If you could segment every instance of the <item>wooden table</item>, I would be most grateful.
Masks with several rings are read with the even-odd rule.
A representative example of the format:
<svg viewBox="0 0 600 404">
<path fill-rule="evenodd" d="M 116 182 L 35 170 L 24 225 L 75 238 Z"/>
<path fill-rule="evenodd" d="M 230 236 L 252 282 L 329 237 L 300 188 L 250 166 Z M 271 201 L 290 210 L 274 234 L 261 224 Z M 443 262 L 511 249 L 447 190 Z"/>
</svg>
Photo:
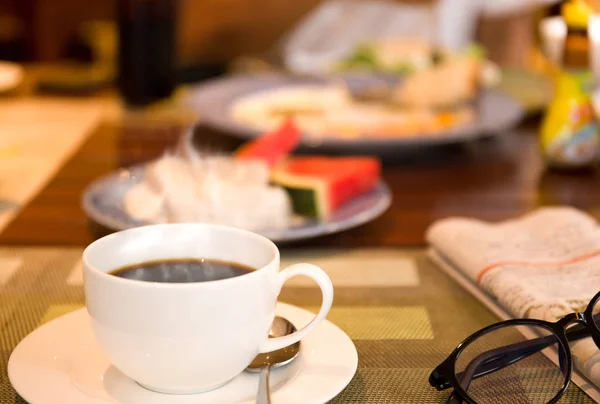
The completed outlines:
<svg viewBox="0 0 600 404">
<path fill-rule="evenodd" d="M 447 216 L 464 215 L 487 220 L 500 220 L 524 213 L 540 205 L 568 204 L 588 211 L 596 217 L 600 217 L 600 190 L 597 174 L 565 174 L 546 172 L 538 151 L 536 128 L 537 123 L 533 120 L 525 123 L 520 128 L 494 138 L 461 145 L 424 150 L 411 150 L 384 164 L 384 178 L 393 190 L 393 204 L 383 216 L 368 224 L 339 234 L 302 242 L 303 246 L 369 247 L 374 246 L 424 246 L 424 232 L 433 221 Z M 80 199 L 83 189 L 94 179 L 118 168 L 160 156 L 166 147 L 173 144 L 185 128 L 181 123 L 132 121 L 119 121 L 100 125 L 82 147 L 47 186 L 16 218 L 0 236 L 0 245 L 57 245 L 84 246 L 107 231 L 88 222 L 80 207 Z M 231 150 L 240 143 L 235 139 L 201 127 L 196 130 L 197 141 L 214 149 Z"/>
<path fill-rule="evenodd" d="M 421 248 L 405 249 L 424 246 L 424 232 L 435 219 L 456 215 L 466 215 L 488 220 L 507 219 L 541 205 L 568 204 L 587 210 L 599 218 L 600 194 L 597 175 L 568 175 L 544 172 L 537 146 L 536 121 L 500 136 L 467 144 L 424 150 L 411 150 L 384 164 L 384 178 L 393 191 L 393 204 L 386 213 L 373 222 L 343 233 L 295 244 L 309 249 L 284 248 L 283 257 L 290 262 L 308 261 L 329 268 L 336 290 L 336 302 L 329 318 L 351 336 L 360 357 L 358 373 L 350 385 L 332 402 L 341 403 L 420 402 L 434 404 L 446 402 L 448 391 L 438 392 L 427 384 L 429 374 L 467 334 L 498 320 L 495 316 L 451 279 L 442 275 L 426 257 Z M 180 120 L 113 119 L 98 126 L 82 146 L 47 185 L 0 234 L 0 267 L 5 269 L 0 287 L 0 318 L 10 319 L 0 331 L 0 375 L 5 375 L 9 354 L 22 338 L 38 326 L 62 314 L 81 307 L 84 301 L 80 265 L 81 249 L 107 230 L 89 222 L 79 205 L 82 191 L 92 180 L 115 169 L 159 157 L 168 146 L 173 146 L 186 127 Z M 308 308 L 318 306 L 320 295 L 316 288 L 303 285 L 287 285 L 281 296 L 282 301 Z M 199 126 L 196 131 L 196 143 L 216 149 L 232 150 L 241 142 Z M 17 395 L 6 377 L 0 377 L 0 402 L 23 404 L 24 400 Z M 571 386 L 564 402 L 591 402 L 580 389 Z M 380 319 L 394 318 L 393 328 Z M 371 249 L 358 247 L 392 247 Z"/>
</svg>

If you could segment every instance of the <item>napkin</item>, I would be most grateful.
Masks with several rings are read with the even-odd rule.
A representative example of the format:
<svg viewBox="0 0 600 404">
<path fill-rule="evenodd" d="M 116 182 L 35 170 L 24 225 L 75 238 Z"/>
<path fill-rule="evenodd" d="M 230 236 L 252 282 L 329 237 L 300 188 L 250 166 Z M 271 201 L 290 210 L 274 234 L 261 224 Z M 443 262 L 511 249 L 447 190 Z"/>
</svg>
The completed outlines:
<svg viewBox="0 0 600 404">
<path fill-rule="evenodd" d="M 535 210 L 520 217 L 496 223 L 490 223 L 470 218 L 448 218 L 434 223 L 427 231 L 426 238 L 435 254 L 465 276 L 513 316 L 517 318 L 535 318 L 553 321 L 571 312 L 584 310 L 591 299 L 600 289 L 600 227 L 594 219 L 582 211 L 568 207 L 549 207 Z M 596 385 L 600 387 L 600 351 L 590 339 L 586 338 L 572 345 L 575 367 Z"/>
</svg>

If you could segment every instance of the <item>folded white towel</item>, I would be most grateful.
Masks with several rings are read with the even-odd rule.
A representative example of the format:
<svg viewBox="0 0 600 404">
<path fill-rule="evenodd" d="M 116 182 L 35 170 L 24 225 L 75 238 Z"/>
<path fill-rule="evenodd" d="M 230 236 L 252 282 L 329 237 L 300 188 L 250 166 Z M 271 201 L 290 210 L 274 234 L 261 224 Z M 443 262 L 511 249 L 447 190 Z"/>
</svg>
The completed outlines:
<svg viewBox="0 0 600 404">
<path fill-rule="evenodd" d="M 437 222 L 427 231 L 427 239 L 431 246 L 489 294 L 495 298 L 516 317 L 526 317 L 546 319 L 551 321 L 573 311 L 581 310 L 600 289 L 600 228 L 591 216 L 572 208 L 558 207 L 539 209 L 522 217 L 498 223 L 488 223 L 472 219 L 452 218 Z"/>
</svg>

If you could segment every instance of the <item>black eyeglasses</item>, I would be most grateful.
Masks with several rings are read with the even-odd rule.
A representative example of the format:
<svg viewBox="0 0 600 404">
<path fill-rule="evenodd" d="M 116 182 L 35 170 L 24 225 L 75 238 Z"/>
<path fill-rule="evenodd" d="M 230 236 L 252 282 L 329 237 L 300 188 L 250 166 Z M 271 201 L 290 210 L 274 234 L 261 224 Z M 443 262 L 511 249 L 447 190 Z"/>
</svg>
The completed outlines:
<svg viewBox="0 0 600 404">
<path fill-rule="evenodd" d="M 553 323 L 534 319 L 517 319 L 500 322 L 489 326 L 473 334 L 463 341 L 430 375 L 429 383 L 439 390 L 454 388 L 446 404 L 457 404 L 465 402 L 472 404 L 540 404 L 557 402 L 569 387 L 572 371 L 572 359 L 569 343 L 591 336 L 596 345 L 600 350 L 600 292 L 592 299 L 583 313 L 572 313 Z M 548 358 L 557 358 L 556 362 Z"/>
</svg>

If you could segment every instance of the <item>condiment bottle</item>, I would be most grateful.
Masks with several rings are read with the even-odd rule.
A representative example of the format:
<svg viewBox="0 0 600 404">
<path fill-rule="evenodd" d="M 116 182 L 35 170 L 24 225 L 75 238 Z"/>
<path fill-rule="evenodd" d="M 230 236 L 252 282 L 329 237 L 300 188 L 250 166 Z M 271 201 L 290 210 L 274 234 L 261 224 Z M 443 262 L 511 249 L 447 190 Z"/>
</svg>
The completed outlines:
<svg viewBox="0 0 600 404">
<path fill-rule="evenodd" d="M 554 73 L 555 91 L 554 96 L 544 116 L 541 128 L 540 139 L 541 151 L 548 167 L 563 169 L 579 169 L 592 168 L 597 164 L 600 153 L 600 130 L 592 102 L 592 78 L 588 72 L 569 72 L 565 70 L 558 70 Z"/>
<path fill-rule="evenodd" d="M 551 63 L 551 72 L 554 82 L 554 93 L 553 98 L 545 113 L 540 130 L 540 139 L 541 151 L 547 165 L 552 168 L 575 170 L 594 168 L 600 155 L 600 130 L 593 104 L 593 96 L 596 85 L 595 74 L 590 74 L 588 68 L 578 63 L 569 62 L 565 54 L 565 47 L 569 47 L 569 31 L 573 27 L 577 28 L 579 34 L 584 33 L 589 44 L 587 23 L 590 15 L 582 0 L 571 0 L 563 4 L 561 16 L 547 18 L 541 22 L 540 29 L 544 50 Z M 585 51 L 586 64 L 596 65 L 594 55 L 589 55 L 589 46 Z"/>
</svg>

